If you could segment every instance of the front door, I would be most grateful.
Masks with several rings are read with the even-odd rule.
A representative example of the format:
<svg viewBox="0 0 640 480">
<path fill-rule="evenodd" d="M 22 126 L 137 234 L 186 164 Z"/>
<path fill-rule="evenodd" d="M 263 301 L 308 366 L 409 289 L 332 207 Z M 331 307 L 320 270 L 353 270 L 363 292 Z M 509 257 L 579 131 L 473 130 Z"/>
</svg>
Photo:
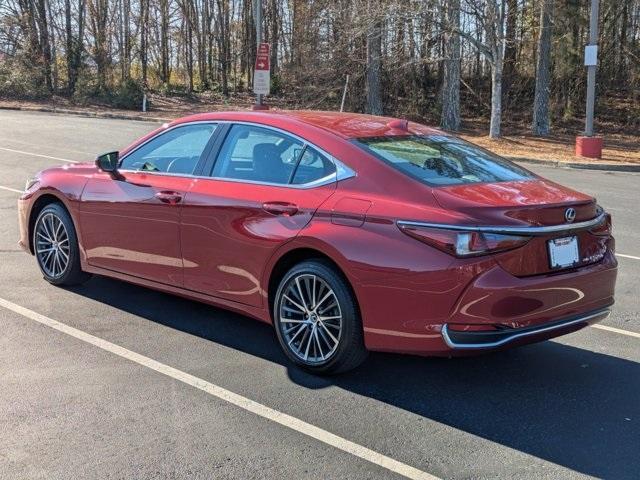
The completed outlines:
<svg viewBox="0 0 640 480">
<path fill-rule="evenodd" d="M 335 191 L 336 167 L 328 157 L 309 145 L 278 130 L 251 125 L 238 124 L 231 126 L 216 158 L 211 177 L 195 182 L 185 198 L 182 214 L 181 241 L 185 265 L 184 274 L 185 288 L 254 306 L 261 306 L 267 295 L 261 285 L 261 277 L 266 264 L 273 254 L 282 244 L 295 237 L 308 223 L 319 206 Z"/>
<path fill-rule="evenodd" d="M 82 195 L 80 212 L 83 246 L 87 261 L 90 265 L 128 274 L 169 285 L 183 286 L 183 266 L 179 233 L 181 209 L 186 194 L 194 180 L 193 174 L 199 166 L 216 127 L 213 123 L 195 123 L 172 128 L 158 135 L 123 158 L 119 168 L 120 177 L 114 177 L 104 172 L 99 172 L 89 179 Z"/>
</svg>

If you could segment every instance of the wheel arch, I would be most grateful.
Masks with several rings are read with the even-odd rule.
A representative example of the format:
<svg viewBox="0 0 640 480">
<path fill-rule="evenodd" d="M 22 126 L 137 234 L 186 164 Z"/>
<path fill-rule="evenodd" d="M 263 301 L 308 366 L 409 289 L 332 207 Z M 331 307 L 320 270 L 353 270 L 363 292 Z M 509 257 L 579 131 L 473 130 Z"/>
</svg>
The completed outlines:
<svg viewBox="0 0 640 480">
<path fill-rule="evenodd" d="M 63 199 L 52 193 L 48 192 L 41 195 L 34 201 L 29 214 L 28 225 L 28 232 L 29 248 L 32 253 L 34 252 L 33 239 L 33 231 L 37 217 L 44 208 L 51 204 L 56 203 L 61 205 L 69 215 L 74 223 L 74 227 L 77 229 L 73 215 Z"/>
<path fill-rule="evenodd" d="M 265 283 L 268 303 L 269 317 L 273 321 L 272 315 L 276 292 L 281 280 L 293 266 L 304 261 L 315 259 L 323 261 L 329 264 L 342 276 L 353 295 L 357 309 L 360 311 L 360 307 L 357 293 L 351 280 L 340 263 L 327 253 L 316 246 L 304 245 L 295 245 L 283 252 L 274 260 L 270 269 Z"/>
</svg>

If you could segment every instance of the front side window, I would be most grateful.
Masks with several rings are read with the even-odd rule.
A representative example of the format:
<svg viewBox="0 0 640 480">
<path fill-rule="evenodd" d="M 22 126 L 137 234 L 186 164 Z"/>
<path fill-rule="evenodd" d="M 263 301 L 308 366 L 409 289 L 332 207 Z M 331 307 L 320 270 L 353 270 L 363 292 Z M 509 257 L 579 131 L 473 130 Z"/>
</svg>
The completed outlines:
<svg viewBox="0 0 640 480">
<path fill-rule="evenodd" d="M 169 130 L 159 135 L 132 152 L 123 159 L 120 168 L 124 170 L 130 170 L 182 174 L 193 174 L 203 152 L 216 127 L 216 124 L 203 123 L 180 126 Z"/>
<path fill-rule="evenodd" d="M 465 184 L 469 183 L 514 181 L 534 178 L 532 174 L 512 163 L 479 147 L 460 139 L 443 135 L 423 136 L 377 137 L 359 139 L 354 142 L 362 148 L 393 167 L 423 183 L 432 186 Z"/>
<path fill-rule="evenodd" d="M 304 148 L 303 143 L 285 134 L 270 129 L 247 125 L 234 125 L 230 130 L 217 158 L 213 172 L 213 176 L 219 178 L 243 180 L 279 184 L 288 184 Z"/>
</svg>

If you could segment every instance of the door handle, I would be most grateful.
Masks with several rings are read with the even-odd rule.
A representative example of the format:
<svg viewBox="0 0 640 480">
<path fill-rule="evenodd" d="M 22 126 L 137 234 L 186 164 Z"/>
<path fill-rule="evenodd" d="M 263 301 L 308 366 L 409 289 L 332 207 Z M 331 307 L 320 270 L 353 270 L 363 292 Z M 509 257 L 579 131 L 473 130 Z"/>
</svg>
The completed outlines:
<svg viewBox="0 0 640 480">
<path fill-rule="evenodd" d="M 289 216 L 295 215 L 299 210 L 297 205 L 291 203 L 285 202 L 265 202 L 262 206 L 263 210 L 274 215 L 278 215 Z"/>
<path fill-rule="evenodd" d="M 180 193 L 173 191 L 160 191 L 155 194 L 155 197 L 161 201 L 161 202 L 173 205 L 180 203 L 182 200 L 182 196 Z"/>
</svg>

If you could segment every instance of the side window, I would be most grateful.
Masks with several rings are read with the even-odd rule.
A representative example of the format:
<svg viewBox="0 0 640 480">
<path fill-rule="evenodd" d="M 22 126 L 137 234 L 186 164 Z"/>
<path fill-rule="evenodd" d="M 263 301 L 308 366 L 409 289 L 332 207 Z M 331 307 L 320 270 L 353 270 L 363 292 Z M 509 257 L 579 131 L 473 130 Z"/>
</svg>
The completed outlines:
<svg viewBox="0 0 640 480">
<path fill-rule="evenodd" d="M 294 184 L 304 184 L 316 181 L 337 172 L 334 163 L 311 147 L 307 146 L 297 167 L 291 183 Z"/>
<path fill-rule="evenodd" d="M 273 130 L 249 125 L 233 125 L 230 130 L 219 152 L 212 175 L 218 178 L 236 179 L 279 184 L 288 184 L 304 145 L 299 141 L 289 136 Z"/>
<path fill-rule="evenodd" d="M 120 168 L 126 170 L 133 170 L 181 174 L 190 174 L 194 172 L 201 155 L 216 127 L 216 124 L 203 123 L 177 127 L 159 135 L 142 146 L 123 159 Z"/>
</svg>

